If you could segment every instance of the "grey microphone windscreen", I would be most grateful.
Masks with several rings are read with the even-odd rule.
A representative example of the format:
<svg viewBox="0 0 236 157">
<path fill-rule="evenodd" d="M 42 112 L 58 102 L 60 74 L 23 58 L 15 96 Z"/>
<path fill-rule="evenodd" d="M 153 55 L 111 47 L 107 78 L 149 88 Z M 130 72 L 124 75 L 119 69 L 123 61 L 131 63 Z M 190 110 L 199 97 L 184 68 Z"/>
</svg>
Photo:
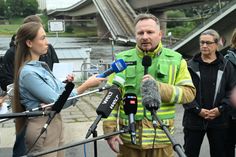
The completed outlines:
<svg viewBox="0 0 236 157">
<path fill-rule="evenodd" d="M 159 108 L 161 103 L 161 99 L 159 91 L 157 88 L 156 81 L 151 79 L 147 79 L 149 80 L 145 80 L 142 84 L 141 87 L 142 103 L 145 107 L 146 109 L 150 111 L 154 110 L 158 110 Z"/>
</svg>

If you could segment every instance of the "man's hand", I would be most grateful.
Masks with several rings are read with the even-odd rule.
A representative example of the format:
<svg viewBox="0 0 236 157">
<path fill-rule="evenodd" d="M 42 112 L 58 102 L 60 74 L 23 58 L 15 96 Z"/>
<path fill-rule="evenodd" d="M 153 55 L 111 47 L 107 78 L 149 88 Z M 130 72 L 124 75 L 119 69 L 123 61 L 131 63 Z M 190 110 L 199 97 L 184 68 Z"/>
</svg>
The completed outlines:
<svg viewBox="0 0 236 157">
<path fill-rule="evenodd" d="M 220 114 L 220 113 L 217 107 L 215 108 L 214 108 L 210 110 L 205 109 L 201 109 L 201 113 L 200 111 L 199 116 L 203 117 L 203 118 L 208 120 L 212 120 L 221 115 Z"/>
<path fill-rule="evenodd" d="M 118 149 L 119 144 L 122 145 L 123 145 L 123 143 L 120 137 L 118 135 L 116 136 L 110 137 L 107 141 L 107 142 L 112 150 L 117 153 L 119 153 L 119 147 Z"/>
<path fill-rule="evenodd" d="M 209 110 L 202 108 L 199 114 L 199 116 L 204 117 L 202 118 L 207 119 L 206 117 L 208 116 L 209 112 Z"/>
<path fill-rule="evenodd" d="M 220 113 L 218 108 L 216 108 L 218 107 L 214 108 L 210 110 L 209 111 L 209 115 L 208 113 L 207 119 L 212 120 L 221 115 L 220 114 Z"/>
</svg>

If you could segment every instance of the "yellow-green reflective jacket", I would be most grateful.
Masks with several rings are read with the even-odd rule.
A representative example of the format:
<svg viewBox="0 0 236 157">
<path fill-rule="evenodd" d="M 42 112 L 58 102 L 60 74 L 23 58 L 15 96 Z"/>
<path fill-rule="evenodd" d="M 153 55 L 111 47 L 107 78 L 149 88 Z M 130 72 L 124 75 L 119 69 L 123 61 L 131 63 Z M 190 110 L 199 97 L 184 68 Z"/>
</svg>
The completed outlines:
<svg viewBox="0 0 236 157">
<path fill-rule="evenodd" d="M 183 62 L 182 55 L 172 50 L 166 48 L 162 48 L 160 53 L 155 53 L 151 54 L 152 60 L 152 65 L 148 69 L 148 74 L 152 75 L 158 82 L 167 83 L 165 84 L 173 85 L 173 92 L 169 94 L 171 94 L 171 99 L 166 103 L 162 103 L 160 107 L 157 112 L 157 114 L 163 122 L 165 124 L 169 127 L 170 132 L 173 133 L 174 128 L 173 125 L 173 120 L 175 116 L 175 104 L 181 102 L 182 98 L 182 89 L 177 85 L 189 85 L 193 87 L 192 81 L 186 65 L 186 70 L 181 71 L 181 74 L 179 72 L 180 67 Z M 126 51 L 120 53 L 116 55 L 117 60 L 121 58 L 126 62 L 128 66 L 123 72 L 126 78 L 122 92 L 123 94 L 128 93 L 135 93 L 138 98 L 138 105 L 137 112 L 135 116 L 135 120 L 139 123 L 144 120 L 151 122 L 152 118 L 150 112 L 146 110 L 142 103 L 141 93 L 140 88 L 142 79 L 144 75 L 144 68 L 142 65 L 142 56 L 137 48 Z M 136 128 L 137 134 L 137 144 L 141 145 L 145 148 L 152 145 L 154 134 L 154 130 L 152 126 L 146 126 L 142 124 Z M 119 113 L 119 124 L 122 126 L 128 126 L 128 116 L 124 114 L 122 100 L 119 105 L 119 110 L 113 110 L 109 117 L 105 121 L 104 125 L 108 124 L 109 126 L 109 121 L 117 121 L 117 116 Z M 168 143 L 170 142 L 161 128 L 158 128 L 155 143 Z M 130 137 L 129 133 L 125 134 L 122 134 L 121 137 L 125 143 L 130 143 Z M 112 82 L 113 76 L 109 77 L 109 82 Z M 183 64 L 186 64 L 185 60 Z M 184 71 L 187 73 L 182 73 Z"/>
</svg>

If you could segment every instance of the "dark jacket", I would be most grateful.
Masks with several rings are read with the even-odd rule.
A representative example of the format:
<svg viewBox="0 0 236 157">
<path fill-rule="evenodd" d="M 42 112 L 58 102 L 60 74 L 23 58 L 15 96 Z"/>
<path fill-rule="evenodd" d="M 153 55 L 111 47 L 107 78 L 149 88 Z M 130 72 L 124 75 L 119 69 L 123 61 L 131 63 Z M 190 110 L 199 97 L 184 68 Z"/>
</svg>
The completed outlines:
<svg viewBox="0 0 236 157">
<path fill-rule="evenodd" d="M 15 50 L 15 45 L 14 45 L 10 47 L 5 54 L 3 60 L 3 72 L 4 73 L 0 74 L 0 84 L 2 89 L 6 91 L 7 85 L 8 85 L 13 83 L 14 69 L 14 64 L 15 54 L 16 48 Z M 48 45 L 48 50 L 46 54 L 42 55 L 39 60 L 42 61 L 46 62 L 51 70 L 52 70 L 53 66 L 53 63 L 58 63 L 59 61 L 56 53 L 54 48 L 53 48 L 51 44 Z"/>
<path fill-rule="evenodd" d="M 200 54 L 198 54 L 191 59 L 188 63 L 189 72 L 190 72 L 193 82 L 197 90 L 196 96 L 193 102 L 186 104 L 183 105 L 185 109 L 184 113 L 183 122 L 183 126 L 190 129 L 202 130 L 208 128 L 208 127 L 212 128 L 216 128 L 227 127 L 228 123 L 228 119 L 227 112 L 229 108 L 230 103 L 229 98 L 230 92 L 233 87 L 235 83 L 234 74 L 234 69 L 231 63 L 226 60 L 221 54 L 217 53 L 217 56 L 219 60 L 218 67 L 219 67 L 218 72 L 217 81 L 214 96 L 215 94 L 214 102 L 211 108 L 218 107 L 219 111 L 220 111 L 221 115 L 213 120 L 206 120 L 198 115 L 200 112 L 202 107 L 201 88 L 201 79 L 199 67 L 200 62 L 198 62 L 196 58 L 200 58 Z"/>
<path fill-rule="evenodd" d="M 225 56 L 226 59 L 229 60 L 234 67 L 234 68 L 236 72 L 236 49 L 234 48 L 230 48 L 227 50 L 227 54 Z M 236 108 L 234 107 L 231 108 L 233 109 L 229 111 L 229 115 L 231 115 L 235 120 L 236 116 Z"/>
</svg>

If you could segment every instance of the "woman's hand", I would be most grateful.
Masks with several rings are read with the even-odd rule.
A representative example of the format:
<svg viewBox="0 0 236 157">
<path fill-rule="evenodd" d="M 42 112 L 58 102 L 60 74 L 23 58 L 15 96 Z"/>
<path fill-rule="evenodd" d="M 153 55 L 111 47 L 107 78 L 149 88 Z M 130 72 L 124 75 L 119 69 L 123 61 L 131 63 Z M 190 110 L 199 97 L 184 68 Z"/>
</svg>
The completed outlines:
<svg viewBox="0 0 236 157">
<path fill-rule="evenodd" d="M 1 96 L 0 99 L 0 108 L 2 106 L 4 101 L 5 101 L 6 97 L 7 96 Z"/>
<path fill-rule="evenodd" d="M 73 82 L 74 80 L 74 74 L 68 74 L 65 81 L 62 81 L 65 83 L 69 82 Z"/>
<path fill-rule="evenodd" d="M 95 87 L 99 85 L 104 81 L 107 79 L 105 78 L 101 78 L 95 77 L 99 74 L 95 74 L 97 75 L 94 75 L 88 78 L 82 85 L 77 88 L 77 89 L 78 94 L 80 94 L 84 92 L 86 90 L 92 87 Z"/>
</svg>

